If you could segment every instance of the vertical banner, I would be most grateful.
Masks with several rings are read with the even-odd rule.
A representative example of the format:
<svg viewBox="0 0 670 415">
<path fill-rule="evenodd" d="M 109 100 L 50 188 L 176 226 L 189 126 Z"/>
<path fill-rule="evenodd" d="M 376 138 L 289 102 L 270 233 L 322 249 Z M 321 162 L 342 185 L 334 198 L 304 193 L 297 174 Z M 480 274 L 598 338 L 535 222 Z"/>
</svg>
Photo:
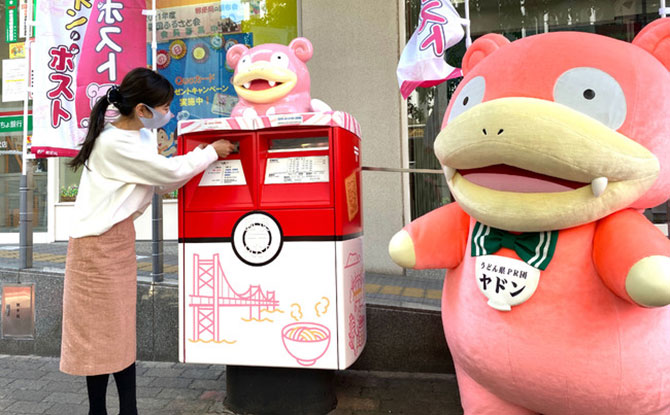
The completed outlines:
<svg viewBox="0 0 670 415">
<path fill-rule="evenodd" d="M 62 156 L 73 156 L 77 154 L 76 146 L 83 140 L 85 133 L 78 128 L 75 117 L 75 76 L 85 32 L 91 12 L 91 4 L 87 2 L 74 2 L 70 0 L 37 1 L 36 19 L 39 23 L 34 46 L 31 52 L 34 71 L 34 93 L 33 104 L 34 124 L 32 153 L 37 157 Z"/>
<path fill-rule="evenodd" d="M 456 10 L 449 0 L 422 0 L 418 27 L 409 40 L 402 53 L 397 68 L 397 76 L 401 94 L 405 100 L 418 87 L 429 87 L 437 85 L 450 79 L 462 76 L 461 69 L 449 66 L 444 57 L 446 50 L 459 42 L 464 36 L 463 24 L 468 26 L 469 22 L 461 18 Z"/>
<path fill-rule="evenodd" d="M 39 24 L 32 56 L 35 80 L 34 89 L 33 111 L 35 116 L 32 151 L 36 157 L 64 156 L 71 157 L 77 154 L 79 146 L 85 137 L 88 116 L 91 108 L 100 96 L 104 95 L 111 84 L 119 83 L 122 77 L 132 68 L 146 65 L 145 48 L 146 43 L 144 18 L 141 13 L 145 6 L 144 0 L 102 0 L 92 1 L 51 0 L 37 2 L 36 20 Z"/>
<path fill-rule="evenodd" d="M 80 128 L 87 128 L 90 110 L 100 97 L 105 95 L 110 86 L 120 84 L 126 73 L 137 67 L 146 67 L 146 19 L 142 14 L 142 10 L 146 8 L 145 0 L 98 0 L 90 15 L 90 21 L 86 30 L 76 81 L 77 85 L 77 98 L 76 103 L 77 121 Z"/>
</svg>

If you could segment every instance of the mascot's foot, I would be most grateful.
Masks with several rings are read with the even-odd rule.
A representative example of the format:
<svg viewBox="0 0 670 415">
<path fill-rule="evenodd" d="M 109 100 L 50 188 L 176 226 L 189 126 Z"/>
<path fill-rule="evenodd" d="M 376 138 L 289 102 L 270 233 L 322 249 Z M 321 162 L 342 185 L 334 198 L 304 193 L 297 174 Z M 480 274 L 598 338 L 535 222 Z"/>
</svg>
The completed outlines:
<svg viewBox="0 0 670 415">
<path fill-rule="evenodd" d="M 458 367 L 456 367 L 456 372 L 461 401 L 465 415 L 538 415 L 540 414 L 510 403 L 501 399 L 493 394 L 477 383 Z"/>
</svg>

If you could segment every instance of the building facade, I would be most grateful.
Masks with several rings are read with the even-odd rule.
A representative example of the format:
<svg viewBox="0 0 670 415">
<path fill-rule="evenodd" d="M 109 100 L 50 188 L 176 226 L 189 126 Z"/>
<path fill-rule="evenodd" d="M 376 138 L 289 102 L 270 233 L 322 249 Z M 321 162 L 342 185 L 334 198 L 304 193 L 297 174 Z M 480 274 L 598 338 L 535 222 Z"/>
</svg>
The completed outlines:
<svg viewBox="0 0 670 415">
<path fill-rule="evenodd" d="M 222 89 L 232 73 L 224 64 L 226 43 L 287 43 L 296 36 L 308 37 L 314 46 L 314 56 L 307 64 L 311 72 L 312 96 L 356 117 L 362 128 L 362 162 L 366 167 L 439 169 L 432 147 L 450 96 L 458 84 L 456 80 L 428 89 L 419 89 L 406 101 L 400 97 L 395 69 L 405 43 L 418 24 L 421 0 L 233 0 L 157 0 L 158 15 L 155 23 L 159 48 L 158 67 L 173 81 L 178 92 L 172 111 L 181 118 L 229 115 L 232 91 Z M 472 40 L 489 32 L 501 33 L 511 40 L 549 31 L 567 30 L 586 31 L 629 41 L 648 23 L 659 17 L 662 0 L 470 0 L 469 7 Z M 394 233 L 411 220 L 452 200 L 442 175 L 364 171 L 362 184 L 365 238 L 365 262 L 367 271 L 396 274 L 403 273 L 388 257 L 387 244 Z M 21 28 L 21 10 L 28 0 L 9 0 L 0 6 L 7 27 L 0 43 L 2 65 L 2 99 L 0 103 L 0 243 L 18 243 L 19 178 L 21 173 L 23 102 L 16 99 L 14 85 L 20 77 L 21 48 L 26 34 Z M 33 213 L 35 243 L 67 240 L 69 221 L 79 175 L 65 167 L 66 159 L 40 159 L 31 163 L 34 180 Z M 168 198 L 164 202 L 164 238 L 177 239 L 176 200 Z M 176 149 L 174 129 L 159 133 L 159 146 L 164 155 L 173 155 Z M 150 213 L 150 208 L 136 223 L 138 239 L 151 240 Z M 448 51 L 447 61 L 458 67 L 465 50 L 465 41 Z M 195 76 L 208 80 L 211 94 L 194 91 Z M 648 213 L 657 222 L 667 222 L 667 210 L 662 206 Z M 241 11 L 241 23 L 224 15 L 233 8 Z M 453 4 L 462 16 L 466 15 L 464 0 L 455 0 Z"/>
</svg>

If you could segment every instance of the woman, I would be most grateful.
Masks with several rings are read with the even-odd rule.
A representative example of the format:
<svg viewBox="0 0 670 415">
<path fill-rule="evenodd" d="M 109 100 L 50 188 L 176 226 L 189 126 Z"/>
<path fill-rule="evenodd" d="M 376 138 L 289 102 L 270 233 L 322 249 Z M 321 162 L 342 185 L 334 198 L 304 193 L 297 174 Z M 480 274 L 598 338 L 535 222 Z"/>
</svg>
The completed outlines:
<svg viewBox="0 0 670 415">
<path fill-rule="evenodd" d="M 105 398 L 109 374 L 113 374 L 119 394 L 120 414 L 137 414 L 135 375 L 136 341 L 136 268 L 134 220 L 147 208 L 155 191 L 161 193 L 172 192 L 220 157 L 227 157 L 234 147 L 227 140 L 219 140 L 209 145 L 202 145 L 186 155 L 170 158 L 159 156 L 155 142 L 146 128 L 161 128 L 172 118 L 169 107 L 174 95 L 174 88 L 163 76 L 145 68 L 136 68 L 127 74 L 119 87 L 113 87 L 96 104 L 92 110 L 87 135 L 79 154 L 68 164 L 73 168 L 83 167 L 67 253 L 64 289 L 62 342 L 60 368 L 64 373 L 86 376 L 90 410 L 89 414 L 106 414 Z M 105 113 L 111 103 L 121 112 L 117 120 L 105 125 Z"/>
</svg>

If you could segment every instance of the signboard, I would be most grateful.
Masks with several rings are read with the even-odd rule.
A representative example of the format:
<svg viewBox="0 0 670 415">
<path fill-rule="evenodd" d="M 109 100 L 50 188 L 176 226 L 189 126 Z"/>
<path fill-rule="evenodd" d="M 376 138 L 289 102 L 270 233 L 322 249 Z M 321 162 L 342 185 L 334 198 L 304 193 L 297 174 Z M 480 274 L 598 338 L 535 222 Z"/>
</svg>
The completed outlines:
<svg viewBox="0 0 670 415">
<path fill-rule="evenodd" d="M 240 24 L 231 20 L 222 20 L 222 3 L 218 2 L 203 2 L 191 5 L 181 5 L 178 7 L 169 7 L 158 9 L 156 17 L 156 34 L 158 43 L 177 39 L 184 39 L 194 37 L 201 37 L 227 33 L 240 32 L 241 28 Z M 147 39 L 151 39 L 151 35 L 153 26 L 153 18 L 149 17 L 147 25 Z"/>
<path fill-rule="evenodd" d="M 329 182 L 329 171 L 328 156 L 312 156 L 310 157 L 301 157 L 271 158 L 267 160 L 265 180 L 265 184 L 313 183 L 320 182 Z"/>
<path fill-rule="evenodd" d="M 31 339 L 34 337 L 35 325 L 34 300 L 34 284 L 28 285 L 5 285 L 2 290 L 2 299 L 1 303 L 2 313 L 2 338 L 10 338 Z"/>
<path fill-rule="evenodd" d="M 26 97 L 26 84 L 27 60 L 25 59 L 2 59 L 2 102 L 7 102 L 24 101 Z"/>
<path fill-rule="evenodd" d="M 176 132 L 178 120 L 205 119 L 229 116 L 238 99 L 231 82 L 233 71 L 225 62 L 226 50 L 237 43 L 252 45 L 252 35 L 248 33 L 231 34 L 179 39 L 157 43 L 157 70 L 175 86 L 175 96 L 170 108 L 171 112 L 176 115 L 167 125 L 159 130 L 159 137 L 163 137 L 165 149 L 176 148 Z M 147 45 L 147 58 L 150 62 L 151 47 Z M 165 150 L 162 154 L 169 155 Z"/>
<path fill-rule="evenodd" d="M 241 185 L 246 185 L 246 182 L 242 166 L 241 160 L 237 159 L 233 159 L 229 160 L 220 160 L 215 162 L 208 167 L 204 173 L 198 186 L 218 186 Z"/>
<path fill-rule="evenodd" d="M 0 116 L 0 133 L 19 132 L 23 132 L 23 115 L 15 115 L 11 116 Z M 32 123 L 32 115 L 28 115 L 28 131 L 32 131 L 33 126 Z"/>
<path fill-rule="evenodd" d="M 14 42 L 18 41 L 18 17 L 17 0 L 5 0 L 5 40 L 7 43 Z"/>
</svg>

